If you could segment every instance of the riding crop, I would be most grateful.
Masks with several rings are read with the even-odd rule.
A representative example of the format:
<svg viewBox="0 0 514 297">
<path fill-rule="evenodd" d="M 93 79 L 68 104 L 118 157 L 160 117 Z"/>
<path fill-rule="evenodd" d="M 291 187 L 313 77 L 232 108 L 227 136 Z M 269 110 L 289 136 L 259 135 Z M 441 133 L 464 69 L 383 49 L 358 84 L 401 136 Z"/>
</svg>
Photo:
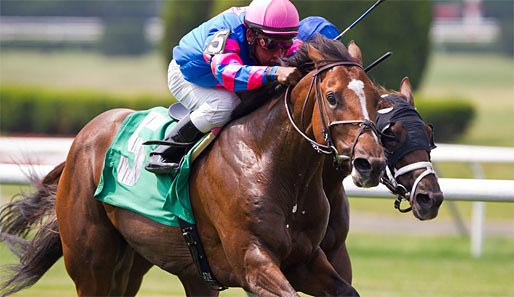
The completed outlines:
<svg viewBox="0 0 514 297">
<path fill-rule="evenodd" d="M 392 52 L 387 52 L 380 57 L 365 68 L 364 70 L 366 73 L 380 63 L 392 55 Z"/>
</svg>

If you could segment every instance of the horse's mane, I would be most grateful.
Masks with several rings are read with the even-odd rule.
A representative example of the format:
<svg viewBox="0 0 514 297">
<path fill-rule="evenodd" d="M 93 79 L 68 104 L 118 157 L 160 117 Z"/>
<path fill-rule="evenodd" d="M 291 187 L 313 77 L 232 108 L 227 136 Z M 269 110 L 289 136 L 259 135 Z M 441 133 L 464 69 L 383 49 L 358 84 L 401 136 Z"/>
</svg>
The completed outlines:
<svg viewBox="0 0 514 297">
<path fill-rule="evenodd" d="M 290 66 L 298 68 L 304 76 L 314 69 L 314 64 L 308 54 L 308 45 L 312 46 L 322 53 L 327 64 L 332 62 L 341 61 L 350 61 L 355 62 L 344 45 L 340 42 L 335 40 L 329 39 L 318 33 L 313 40 L 303 43 L 292 57 L 282 59 L 281 66 Z M 232 118 L 239 118 L 251 112 L 261 106 L 270 99 L 279 97 L 285 92 L 285 88 L 277 88 L 278 83 L 273 83 L 254 90 L 239 92 L 237 93 L 242 102 L 232 114 Z"/>
<path fill-rule="evenodd" d="M 303 43 L 292 57 L 284 59 L 282 62 L 283 66 L 292 66 L 296 67 L 305 75 L 314 69 L 314 65 L 308 54 L 308 49 L 309 45 L 315 48 L 322 53 L 327 64 L 332 62 L 341 61 L 348 61 L 355 62 L 354 58 L 352 58 L 344 44 L 336 40 L 329 39 L 320 34 L 317 34 L 314 39 Z"/>
<path fill-rule="evenodd" d="M 403 96 L 402 94 L 397 91 L 393 90 L 390 90 L 381 85 L 377 84 L 375 84 L 375 88 L 381 97 L 378 104 L 378 109 L 381 109 L 391 107 L 395 104 L 393 102 L 391 99 L 385 98 L 390 96 L 393 97 L 398 97 Z"/>
<path fill-rule="evenodd" d="M 379 94 L 380 95 L 388 95 L 403 96 L 401 93 L 395 90 L 391 90 L 386 88 L 383 86 L 379 84 L 375 83 L 375 88 Z"/>
</svg>

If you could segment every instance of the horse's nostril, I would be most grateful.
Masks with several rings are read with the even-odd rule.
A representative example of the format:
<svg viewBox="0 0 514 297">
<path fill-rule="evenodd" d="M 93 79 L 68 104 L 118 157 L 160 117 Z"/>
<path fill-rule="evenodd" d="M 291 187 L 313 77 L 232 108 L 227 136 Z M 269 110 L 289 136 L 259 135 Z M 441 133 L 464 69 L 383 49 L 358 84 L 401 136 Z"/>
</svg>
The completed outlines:
<svg viewBox="0 0 514 297">
<path fill-rule="evenodd" d="M 362 172 L 363 171 L 367 171 L 371 170 L 371 164 L 366 159 L 362 158 L 356 158 L 354 161 L 354 167 L 358 170 Z"/>
<path fill-rule="evenodd" d="M 416 195 L 416 200 L 419 205 L 423 207 L 427 207 L 428 208 L 432 206 L 432 201 L 429 196 L 430 195 L 423 193 L 419 193 L 421 194 Z"/>
</svg>

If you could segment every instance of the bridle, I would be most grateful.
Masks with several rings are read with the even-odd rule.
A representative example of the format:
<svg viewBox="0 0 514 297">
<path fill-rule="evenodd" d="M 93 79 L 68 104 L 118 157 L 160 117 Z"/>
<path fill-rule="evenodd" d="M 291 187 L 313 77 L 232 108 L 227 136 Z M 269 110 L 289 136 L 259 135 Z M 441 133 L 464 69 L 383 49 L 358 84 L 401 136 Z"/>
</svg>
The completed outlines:
<svg viewBox="0 0 514 297">
<path fill-rule="evenodd" d="M 430 174 L 437 176 L 431 162 L 427 161 L 422 161 L 420 162 L 412 163 L 402 167 L 398 169 L 394 168 L 394 175 L 391 171 L 387 165 L 386 168 L 386 176 L 382 178 L 382 182 L 392 193 L 398 195 L 394 203 L 394 207 L 403 213 L 411 211 L 412 207 L 405 208 L 401 208 L 401 202 L 404 200 L 409 201 L 413 201 L 414 194 L 419 183 L 423 178 Z M 409 192 L 406 187 L 397 181 L 398 177 L 412 171 L 418 170 L 419 169 L 425 169 L 416 179 L 413 184 L 411 191 Z"/>
<path fill-rule="evenodd" d="M 398 195 L 394 203 L 394 207 L 403 213 L 411 211 L 413 207 L 401 208 L 402 201 L 408 201 L 412 204 L 416 190 L 422 179 L 431 174 L 438 178 L 430 160 L 417 162 L 406 165 L 398 169 L 394 167 L 399 160 L 409 153 L 417 149 L 425 149 L 429 155 L 431 150 L 436 147 L 432 139 L 422 139 L 420 135 L 413 133 L 413 140 L 421 140 L 423 145 L 414 146 L 410 143 L 405 143 L 401 147 L 394 151 L 388 151 L 384 148 L 385 152 L 392 160 L 388 160 L 388 166 L 386 166 L 386 174 L 382 177 L 381 181 L 393 194 Z M 423 122 L 420 115 L 411 107 L 404 108 L 406 103 L 399 104 L 397 100 L 402 100 L 390 95 L 381 96 L 393 101 L 393 110 L 395 107 L 397 111 L 405 110 L 410 111 L 409 115 L 403 114 L 397 115 L 395 119 L 389 119 L 389 121 L 397 121 L 401 123 L 407 123 L 409 116 L 417 121 Z M 419 169 L 425 169 L 415 180 L 410 191 L 402 184 L 397 180 L 400 176 Z M 377 125 L 381 128 L 380 133 L 385 136 L 388 136 L 383 134 L 384 128 L 383 124 L 389 125 L 387 120 L 384 122 L 380 117 L 384 116 L 379 114 L 377 121 Z"/>
<path fill-rule="evenodd" d="M 353 161 L 354 150 L 360 136 L 368 130 L 370 130 L 378 137 L 378 130 L 373 122 L 368 119 L 358 120 L 331 121 L 328 115 L 327 108 L 321 90 L 319 74 L 334 67 L 338 66 L 357 67 L 364 70 L 361 65 L 353 62 L 339 61 L 330 63 L 318 69 L 314 73 L 302 108 L 301 117 L 301 122 L 302 130 L 298 127 L 293 118 L 290 109 L 290 93 L 291 87 L 287 87 L 284 99 L 285 106 L 289 120 L 296 131 L 305 139 L 310 143 L 316 152 L 328 155 L 333 155 L 336 168 L 344 161 Z M 305 130 L 303 123 L 307 102 L 311 95 L 313 89 L 321 120 L 322 127 L 322 131 L 326 145 L 318 143 L 307 135 L 302 129 Z M 356 137 L 353 142 L 349 155 L 339 154 L 331 135 L 330 130 L 333 126 L 345 124 L 358 125 L 360 128 Z M 325 121 L 329 122 L 327 127 Z"/>
</svg>

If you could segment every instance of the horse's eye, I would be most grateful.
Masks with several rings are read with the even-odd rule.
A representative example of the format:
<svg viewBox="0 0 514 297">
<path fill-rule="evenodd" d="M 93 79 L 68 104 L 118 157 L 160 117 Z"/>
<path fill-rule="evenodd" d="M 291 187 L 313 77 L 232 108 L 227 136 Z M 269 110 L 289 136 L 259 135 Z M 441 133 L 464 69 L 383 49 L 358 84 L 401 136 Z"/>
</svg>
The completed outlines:
<svg viewBox="0 0 514 297">
<path fill-rule="evenodd" d="M 326 98 L 329 104 L 333 106 L 336 105 L 337 101 L 334 93 L 333 92 L 329 92 L 326 94 Z"/>
</svg>

